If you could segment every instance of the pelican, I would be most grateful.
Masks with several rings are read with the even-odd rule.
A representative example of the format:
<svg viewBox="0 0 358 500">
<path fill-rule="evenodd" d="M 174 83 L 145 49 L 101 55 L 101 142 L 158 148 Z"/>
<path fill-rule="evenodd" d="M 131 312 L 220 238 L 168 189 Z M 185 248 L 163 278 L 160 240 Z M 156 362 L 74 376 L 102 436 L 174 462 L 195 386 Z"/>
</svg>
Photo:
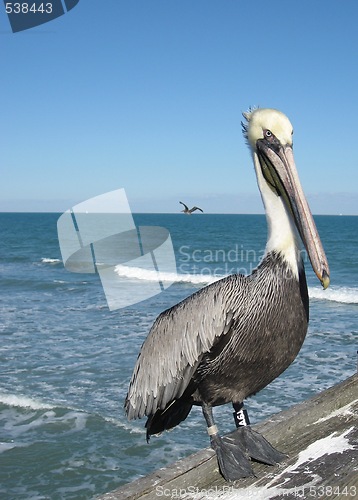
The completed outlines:
<svg viewBox="0 0 358 500">
<path fill-rule="evenodd" d="M 277 377 L 294 361 L 305 339 L 309 317 L 309 303 L 304 266 L 301 254 L 301 240 L 307 251 L 312 267 L 325 290 L 329 284 L 329 266 L 314 221 L 300 183 L 293 156 L 292 125 L 284 114 L 276 110 L 259 108 L 244 113 L 243 133 L 251 150 L 258 184 L 266 212 L 268 227 L 268 237 L 265 254 L 260 264 L 249 276 L 235 274 L 224 278 L 200 290 L 159 315 L 142 346 L 133 373 L 125 403 L 125 410 L 129 419 L 148 417 L 146 424 L 147 441 L 153 435 L 174 427 L 187 417 L 193 405 L 201 405 L 211 444 L 216 453 L 220 472 L 228 482 L 253 474 L 250 459 L 273 465 L 283 460 L 286 456 L 272 447 L 265 438 L 252 429 L 242 402 L 265 387 Z M 221 437 L 214 421 L 212 407 L 232 403 L 234 410 L 234 419 L 237 429 L 233 435 Z"/>
<path fill-rule="evenodd" d="M 198 210 L 202 212 L 204 211 L 200 208 L 196 206 L 195 206 L 190 209 L 189 209 L 187 205 L 180 201 L 179 203 L 183 205 L 184 206 L 184 210 L 181 211 L 190 216 L 194 211 Z"/>
</svg>

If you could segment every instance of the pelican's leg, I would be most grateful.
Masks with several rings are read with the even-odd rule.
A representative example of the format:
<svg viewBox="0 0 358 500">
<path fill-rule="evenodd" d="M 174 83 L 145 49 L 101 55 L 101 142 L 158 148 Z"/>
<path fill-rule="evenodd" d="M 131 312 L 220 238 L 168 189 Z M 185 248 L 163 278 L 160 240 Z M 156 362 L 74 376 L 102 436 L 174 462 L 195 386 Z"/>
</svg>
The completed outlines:
<svg viewBox="0 0 358 500">
<path fill-rule="evenodd" d="M 244 407 L 243 403 L 233 403 L 234 413 L 233 413 L 235 422 L 237 429 L 234 436 L 235 441 L 243 444 L 248 455 L 253 460 L 270 465 L 274 465 L 284 460 L 287 456 L 274 448 L 272 446 L 262 435 L 252 429 L 250 423 L 247 411 Z"/>
<path fill-rule="evenodd" d="M 220 471 L 224 478 L 228 481 L 234 481 L 241 478 L 254 475 L 250 463 L 243 447 L 234 440 L 230 440 L 230 438 L 221 438 L 214 420 L 211 406 L 203 403 L 202 408 L 207 425 L 207 431 L 210 437 L 212 447 L 216 453 Z"/>
<path fill-rule="evenodd" d="M 233 403 L 234 412 L 233 413 L 235 423 L 237 428 L 250 425 L 250 422 L 247 411 L 244 407 L 244 403 Z"/>
</svg>

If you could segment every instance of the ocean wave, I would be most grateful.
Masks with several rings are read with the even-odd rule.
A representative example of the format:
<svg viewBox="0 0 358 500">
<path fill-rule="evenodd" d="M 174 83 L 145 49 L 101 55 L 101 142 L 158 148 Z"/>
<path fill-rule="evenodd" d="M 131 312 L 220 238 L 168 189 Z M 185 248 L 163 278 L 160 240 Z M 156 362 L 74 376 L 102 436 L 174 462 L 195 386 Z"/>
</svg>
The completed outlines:
<svg viewBox="0 0 358 500">
<path fill-rule="evenodd" d="M 51 264 L 57 264 L 62 262 L 61 259 L 52 258 L 47 258 L 45 257 L 41 258 L 41 260 L 42 263 Z"/>
<path fill-rule="evenodd" d="M 154 270 L 148 270 L 136 267 L 118 265 L 115 269 L 117 275 L 124 278 L 148 281 L 158 281 L 175 283 L 189 283 L 195 285 L 200 285 L 205 286 L 225 277 L 225 275 L 215 276 L 207 274 L 193 274 L 189 273 L 181 274 L 169 272 L 158 272 Z M 312 299 L 333 301 L 348 304 L 358 304 L 358 289 L 355 287 L 331 287 L 326 290 L 316 287 L 309 287 L 309 295 Z"/>
<path fill-rule="evenodd" d="M 182 282 L 196 284 L 209 284 L 222 278 L 222 276 L 213 276 L 206 274 L 201 275 L 199 274 L 180 274 L 169 272 L 163 272 L 152 270 L 148 270 L 136 267 L 119 265 L 114 268 L 118 276 L 133 279 L 158 282 L 158 280 L 164 282 Z"/>
<path fill-rule="evenodd" d="M 49 409 L 53 409 L 54 406 L 46 404 L 38 400 L 29 397 L 10 394 L 0 393 L 0 404 L 12 407 L 28 408 L 34 410 Z"/>
<path fill-rule="evenodd" d="M 355 287 L 332 287 L 325 290 L 319 288 L 313 287 L 309 287 L 309 297 L 315 299 L 332 301 L 347 304 L 358 304 L 358 289 Z"/>
<path fill-rule="evenodd" d="M 143 434 L 143 429 L 141 423 L 139 422 L 123 420 L 116 419 L 118 418 L 104 416 L 97 414 L 97 417 L 102 420 L 114 426 L 125 430 L 132 434 Z"/>
</svg>

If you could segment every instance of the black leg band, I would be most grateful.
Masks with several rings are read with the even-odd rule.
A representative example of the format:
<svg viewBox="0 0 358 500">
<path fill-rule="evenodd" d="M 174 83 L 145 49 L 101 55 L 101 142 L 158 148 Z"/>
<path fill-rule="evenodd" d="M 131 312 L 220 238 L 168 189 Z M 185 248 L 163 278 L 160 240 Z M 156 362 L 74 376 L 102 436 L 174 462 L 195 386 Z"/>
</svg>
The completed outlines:
<svg viewBox="0 0 358 500">
<path fill-rule="evenodd" d="M 237 428 L 250 425 L 250 421 L 249 419 L 247 410 L 244 407 L 243 403 L 233 403 L 234 412 L 233 413 L 235 424 Z"/>
</svg>

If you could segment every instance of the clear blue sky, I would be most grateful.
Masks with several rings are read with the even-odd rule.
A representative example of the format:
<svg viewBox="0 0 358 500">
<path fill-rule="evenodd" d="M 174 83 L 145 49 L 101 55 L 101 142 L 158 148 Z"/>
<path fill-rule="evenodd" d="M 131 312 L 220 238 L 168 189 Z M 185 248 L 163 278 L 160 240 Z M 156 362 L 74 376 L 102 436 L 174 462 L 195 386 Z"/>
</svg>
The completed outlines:
<svg viewBox="0 0 358 500">
<path fill-rule="evenodd" d="M 80 0 L 79 4 L 64 16 L 34 29 L 13 34 L 4 10 L 0 11 L 0 132 L 1 154 L 0 211 L 64 211 L 79 202 L 114 189 L 125 188 L 132 211 L 175 212 L 180 211 L 179 200 L 201 206 L 205 212 L 262 213 L 262 208 L 250 155 L 241 133 L 241 112 L 253 105 L 278 108 L 287 114 L 293 123 L 295 156 L 302 183 L 314 213 L 358 214 L 358 0 L 249 1 L 239 0 Z"/>
</svg>

